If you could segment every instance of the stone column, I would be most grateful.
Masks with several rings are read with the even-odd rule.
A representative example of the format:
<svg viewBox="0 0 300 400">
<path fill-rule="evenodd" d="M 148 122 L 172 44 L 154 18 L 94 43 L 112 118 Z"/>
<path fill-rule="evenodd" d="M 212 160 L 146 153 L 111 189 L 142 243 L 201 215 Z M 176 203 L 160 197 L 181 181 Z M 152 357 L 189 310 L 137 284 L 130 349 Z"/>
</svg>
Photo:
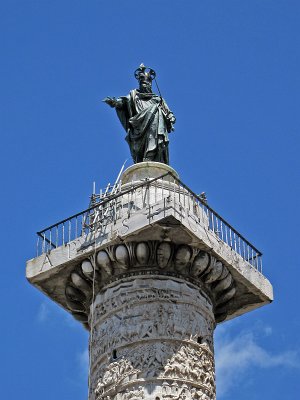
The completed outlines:
<svg viewBox="0 0 300 400">
<path fill-rule="evenodd" d="M 90 400 L 112 400 L 147 399 L 151 400 L 176 399 L 195 399 L 210 400 L 215 399 L 215 389 L 213 343 L 213 332 L 215 324 L 211 301 L 205 290 L 180 278 L 148 274 L 145 268 L 145 275 L 124 278 L 108 285 L 95 297 L 93 319 L 90 323 L 93 330 L 90 343 L 91 353 L 91 387 Z M 148 244 L 136 247 L 141 252 Z"/>
</svg>

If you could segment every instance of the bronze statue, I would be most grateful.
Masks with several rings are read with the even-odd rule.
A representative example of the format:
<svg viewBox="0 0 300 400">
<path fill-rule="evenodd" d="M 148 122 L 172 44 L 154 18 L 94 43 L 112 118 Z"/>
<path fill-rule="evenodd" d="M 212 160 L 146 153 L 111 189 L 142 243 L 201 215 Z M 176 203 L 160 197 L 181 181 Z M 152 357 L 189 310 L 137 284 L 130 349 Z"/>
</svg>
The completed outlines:
<svg viewBox="0 0 300 400">
<path fill-rule="evenodd" d="M 168 143 L 169 145 L 168 133 L 174 130 L 173 126 L 176 120 L 175 115 L 171 112 L 163 98 L 152 92 L 152 82 L 155 78 L 156 74 L 154 70 L 141 64 L 136 70 L 134 75 L 139 82 L 139 89 L 135 89 L 130 91 L 129 95 L 116 98 L 106 97 L 103 101 L 115 108 L 118 116 L 124 128 L 127 133 L 126 140 L 128 142 L 134 163 L 145 161 L 155 161 L 169 164 L 169 160 Z"/>
</svg>

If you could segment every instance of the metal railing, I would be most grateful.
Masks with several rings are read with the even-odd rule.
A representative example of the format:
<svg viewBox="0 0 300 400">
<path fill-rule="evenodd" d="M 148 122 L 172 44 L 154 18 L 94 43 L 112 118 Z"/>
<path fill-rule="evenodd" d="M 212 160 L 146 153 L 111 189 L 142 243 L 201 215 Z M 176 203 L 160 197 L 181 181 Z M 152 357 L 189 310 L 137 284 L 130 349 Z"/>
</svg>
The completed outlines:
<svg viewBox="0 0 300 400">
<path fill-rule="evenodd" d="M 60 246 L 65 245 L 73 240 L 91 233 L 104 233 L 108 225 L 124 218 L 129 219 L 139 212 L 147 210 L 150 224 L 151 220 L 151 211 L 153 207 L 161 202 L 163 211 L 172 208 L 175 214 L 181 215 L 185 213 L 193 218 L 194 222 L 203 226 L 214 233 L 217 237 L 256 269 L 262 272 L 262 253 L 257 249 L 203 200 L 170 172 L 156 178 L 146 180 L 138 184 L 132 182 L 122 186 L 119 192 L 102 198 L 90 207 L 85 210 L 48 227 L 41 231 L 37 232 L 38 237 L 37 246 L 37 256 L 50 251 Z"/>
</svg>

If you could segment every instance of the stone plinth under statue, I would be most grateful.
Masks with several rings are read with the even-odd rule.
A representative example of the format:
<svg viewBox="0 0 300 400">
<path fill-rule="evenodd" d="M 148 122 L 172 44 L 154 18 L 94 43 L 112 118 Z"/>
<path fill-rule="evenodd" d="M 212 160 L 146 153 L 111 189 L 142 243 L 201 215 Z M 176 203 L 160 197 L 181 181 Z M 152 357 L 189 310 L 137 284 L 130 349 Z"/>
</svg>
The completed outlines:
<svg viewBox="0 0 300 400">
<path fill-rule="evenodd" d="M 42 254 L 27 262 L 27 277 L 30 282 L 63 307 L 90 330 L 90 400 L 112 400 L 147 399 L 151 400 L 192 399 L 211 400 L 216 398 L 214 367 L 213 333 L 217 323 L 236 317 L 270 302 L 273 298 L 272 286 L 261 272 L 261 254 L 246 240 L 179 180 L 175 171 L 167 165 L 153 162 L 143 162 L 128 168 L 123 174 L 120 191 L 104 199 L 92 208 L 40 233 Z M 80 230 L 72 237 L 72 230 L 81 215 L 83 222 Z M 62 234 L 67 236 L 57 243 L 56 238 Z"/>
</svg>

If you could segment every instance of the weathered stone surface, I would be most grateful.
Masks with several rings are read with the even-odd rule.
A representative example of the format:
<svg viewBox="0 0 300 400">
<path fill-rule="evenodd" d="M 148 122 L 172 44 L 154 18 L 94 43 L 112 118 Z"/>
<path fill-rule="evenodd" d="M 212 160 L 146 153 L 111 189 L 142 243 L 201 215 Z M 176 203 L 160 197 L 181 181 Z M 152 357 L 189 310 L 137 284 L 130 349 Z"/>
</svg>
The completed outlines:
<svg viewBox="0 0 300 400">
<path fill-rule="evenodd" d="M 213 350 L 213 334 L 215 323 L 212 303 L 207 295 L 191 284 L 187 284 L 184 280 L 173 278 L 156 278 L 146 276 L 134 279 L 129 278 L 108 286 L 96 296 L 93 313 L 93 333 L 90 345 L 92 350 L 91 361 L 91 377 L 90 400 L 143 398 L 151 400 L 157 397 L 161 399 L 215 399 L 214 363 Z"/>
</svg>

